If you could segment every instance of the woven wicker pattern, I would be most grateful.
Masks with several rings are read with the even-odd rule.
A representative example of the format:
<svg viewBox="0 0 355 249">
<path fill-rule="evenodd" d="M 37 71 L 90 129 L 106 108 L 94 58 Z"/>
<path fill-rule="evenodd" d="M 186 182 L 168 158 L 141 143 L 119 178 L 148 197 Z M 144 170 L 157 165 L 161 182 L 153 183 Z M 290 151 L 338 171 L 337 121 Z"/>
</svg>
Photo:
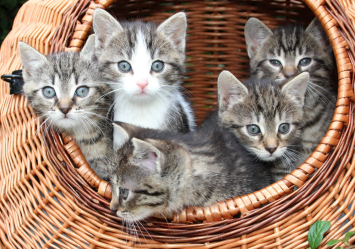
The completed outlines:
<svg viewBox="0 0 355 249">
<path fill-rule="evenodd" d="M 110 186 L 93 175 L 75 142 L 64 134 L 60 136 L 40 125 L 24 97 L 9 95 L 7 82 L 0 82 L 0 142 L 1 146 L 0 173 L 0 248 L 130 248 L 134 247 L 151 248 L 307 248 L 307 232 L 311 224 L 320 219 L 332 221 L 331 230 L 323 241 L 322 248 L 326 248 L 325 242 L 334 238 L 342 238 L 344 232 L 354 224 L 354 173 L 355 162 L 353 158 L 354 144 L 353 134 L 354 128 L 353 88 L 354 48 L 354 3 L 347 1 L 306 1 L 307 7 L 299 1 L 131 1 L 97 1 L 61 0 L 43 1 L 31 0 L 22 7 L 16 18 L 13 29 L 2 45 L 0 52 L 0 75 L 21 68 L 16 42 L 23 40 L 44 53 L 63 50 L 80 50 L 91 28 L 93 10 L 98 7 L 110 9 L 119 18 L 133 18 L 142 17 L 147 20 L 162 21 L 175 12 L 185 9 L 189 18 L 187 53 L 188 70 L 185 87 L 191 91 L 197 115 L 201 121 L 207 112 L 216 105 L 216 78 L 222 69 L 230 70 L 238 77 L 246 76 L 248 63 L 243 35 L 244 24 L 249 16 L 256 16 L 272 27 L 287 20 L 302 22 L 306 24 L 316 15 L 322 23 L 332 43 L 338 65 L 339 87 L 337 107 L 332 123 L 324 139 L 309 159 L 283 180 L 255 193 L 231 199 L 208 208 L 190 208 L 171 218 L 176 222 L 192 222 L 206 220 L 206 223 L 186 224 L 168 223 L 164 220 L 152 219 L 137 225 L 138 237 L 132 237 L 133 231 L 123 226 L 121 221 L 108 207 L 110 194 Z M 240 212 L 244 218 L 225 219 Z M 320 168 L 314 176 L 307 182 L 308 175 L 313 173 L 315 168 Z M 300 186 L 298 191 L 291 193 L 294 185 Z M 273 202 L 261 208 L 266 202 Z M 333 153 L 328 153 L 336 146 Z"/>
</svg>

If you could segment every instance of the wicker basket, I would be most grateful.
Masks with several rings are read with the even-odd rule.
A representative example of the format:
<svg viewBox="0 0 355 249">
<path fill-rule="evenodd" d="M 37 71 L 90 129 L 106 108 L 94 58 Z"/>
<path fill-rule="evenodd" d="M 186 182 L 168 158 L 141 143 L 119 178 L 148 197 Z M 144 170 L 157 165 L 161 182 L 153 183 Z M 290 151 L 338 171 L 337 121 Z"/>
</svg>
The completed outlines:
<svg viewBox="0 0 355 249">
<path fill-rule="evenodd" d="M 257 192 L 227 200 L 207 208 L 191 207 L 172 217 L 170 222 L 156 218 L 137 224 L 136 238 L 131 229 L 124 227 L 121 221 L 108 207 L 111 194 L 110 185 L 93 174 L 74 140 L 64 134 L 57 134 L 47 127 L 42 127 L 25 98 L 19 95 L 9 95 L 8 83 L 1 81 L 0 94 L 0 150 L 0 248 L 232 248 L 308 248 L 307 236 L 309 228 L 316 220 L 330 220 L 332 225 L 319 248 L 327 248 L 326 241 L 343 238 L 347 230 L 355 230 L 354 202 L 355 175 L 354 142 L 354 107 L 353 78 L 355 43 L 354 39 L 355 3 L 348 0 L 312 0 L 302 3 L 297 0 L 253 1 L 249 0 L 171 1 L 153 1 L 73 0 L 30 0 L 19 11 L 12 30 L 3 43 L 0 52 L 0 74 L 8 74 L 21 67 L 17 44 L 21 39 L 45 54 L 65 50 L 79 51 L 91 30 L 93 12 L 96 7 L 107 8 L 119 19 L 141 18 L 161 22 L 175 12 L 184 11 L 188 14 L 187 71 L 184 87 L 190 91 L 198 122 L 202 121 L 205 116 L 217 103 L 216 91 L 217 75 L 224 69 L 229 70 L 238 77 L 246 77 L 248 72 L 248 61 L 243 31 L 246 20 L 251 16 L 259 18 L 271 28 L 287 21 L 299 22 L 306 26 L 316 15 L 324 27 L 333 46 L 337 63 L 339 83 L 337 107 L 329 130 L 317 148 L 305 162 L 282 180 Z M 314 176 L 307 181 L 309 175 L 313 174 L 318 169 Z M 239 213 L 239 218 L 231 218 Z M 296 185 L 298 190 L 292 191 Z"/>
</svg>

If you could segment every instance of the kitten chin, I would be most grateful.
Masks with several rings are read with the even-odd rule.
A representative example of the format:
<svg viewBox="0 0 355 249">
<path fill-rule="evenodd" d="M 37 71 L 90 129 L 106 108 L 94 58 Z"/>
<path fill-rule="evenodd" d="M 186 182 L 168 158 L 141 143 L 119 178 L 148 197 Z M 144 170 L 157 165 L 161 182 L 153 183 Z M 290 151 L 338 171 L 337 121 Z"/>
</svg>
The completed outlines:
<svg viewBox="0 0 355 249">
<path fill-rule="evenodd" d="M 96 53 L 102 78 L 109 84 L 115 96 L 114 113 L 114 120 L 125 122 L 144 127 L 158 129 L 168 130 L 176 132 L 187 132 L 195 129 L 195 124 L 192 110 L 190 104 L 185 99 L 180 90 L 183 79 L 185 54 L 186 32 L 187 25 L 185 13 L 177 13 L 158 26 L 154 23 L 137 21 L 129 22 L 119 22 L 102 9 L 97 9 L 94 14 L 93 27 L 97 38 L 95 42 L 96 46 Z"/>
<path fill-rule="evenodd" d="M 22 64 L 23 64 L 24 92 L 35 113 L 42 118 L 43 122 L 51 126 L 60 132 L 64 131 L 76 140 L 90 166 L 102 179 L 108 179 L 108 172 L 105 160 L 107 154 L 112 146 L 112 127 L 106 124 L 105 117 L 112 101 L 110 98 L 104 96 L 109 89 L 99 76 L 97 66 L 94 62 L 94 37 L 91 36 L 80 53 L 65 52 L 52 54 L 45 56 L 30 46 L 22 42 L 19 43 L 19 47 Z"/>
</svg>

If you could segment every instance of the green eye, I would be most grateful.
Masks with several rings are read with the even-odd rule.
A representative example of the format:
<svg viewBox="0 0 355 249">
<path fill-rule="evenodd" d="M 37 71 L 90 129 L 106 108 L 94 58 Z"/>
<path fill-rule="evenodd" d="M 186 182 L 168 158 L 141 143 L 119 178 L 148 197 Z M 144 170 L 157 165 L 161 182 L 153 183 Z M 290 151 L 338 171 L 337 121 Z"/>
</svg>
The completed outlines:
<svg viewBox="0 0 355 249">
<path fill-rule="evenodd" d="M 126 73 L 127 72 L 131 71 L 131 65 L 126 61 L 122 61 L 118 63 L 118 66 L 121 71 Z"/>
<path fill-rule="evenodd" d="M 287 123 L 283 123 L 279 126 L 278 131 L 279 132 L 283 134 L 286 134 L 289 130 L 290 125 Z"/>
<path fill-rule="evenodd" d="M 89 88 L 87 87 L 81 87 L 77 89 L 75 93 L 75 95 L 77 95 L 79 97 L 86 97 L 89 91 Z"/>
<path fill-rule="evenodd" d="M 247 128 L 248 132 L 252 135 L 258 135 L 260 132 L 260 128 L 256 125 L 248 125 Z"/>
<path fill-rule="evenodd" d="M 278 60 L 269 60 L 270 63 L 274 66 L 281 66 L 282 65 L 280 61 Z"/>
<path fill-rule="evenodd" d="M 299 65 L 304 66 L 308 66 L 311 62 L 311 58 L 304 58 L 300 60 Z"/>
<path fill-rule="evenodd" d="M 129 194 L 129 189 L 120 188 L 120 192 L 119 196 L 124 200 L 126 200 Z"/>
<path fill-rule="evenodd" d="M 151 68 L 153 70 L 151 71 L 158 72 L 162 71 L 164 67 L 164 63 L 161 61 L 155 61 L 155 63 L 154 61 Z"/>
<path fill-rule="evenodd" d="M 52 98 L 56 96 L 56 94 L 55 90 L 51 87 L 44 87 L 42 91 L 44 96 L 47 98 Z"/>
</svg>

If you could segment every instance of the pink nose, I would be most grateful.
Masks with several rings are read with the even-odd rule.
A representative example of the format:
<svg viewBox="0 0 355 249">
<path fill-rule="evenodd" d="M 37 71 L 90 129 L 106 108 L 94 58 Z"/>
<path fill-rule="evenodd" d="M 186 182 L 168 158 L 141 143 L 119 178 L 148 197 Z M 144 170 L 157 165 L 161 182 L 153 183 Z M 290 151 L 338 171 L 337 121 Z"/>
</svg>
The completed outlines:
<svg viewBox="0 0 355 249">
<path fill-rule="evenodd" d="M 148 84 L 148 80 L 146 79 L 141 79 L 143 80 L 138 80 L 136 84 L 143 90 Z"/>
</svg>

